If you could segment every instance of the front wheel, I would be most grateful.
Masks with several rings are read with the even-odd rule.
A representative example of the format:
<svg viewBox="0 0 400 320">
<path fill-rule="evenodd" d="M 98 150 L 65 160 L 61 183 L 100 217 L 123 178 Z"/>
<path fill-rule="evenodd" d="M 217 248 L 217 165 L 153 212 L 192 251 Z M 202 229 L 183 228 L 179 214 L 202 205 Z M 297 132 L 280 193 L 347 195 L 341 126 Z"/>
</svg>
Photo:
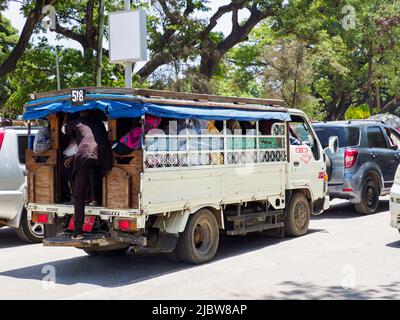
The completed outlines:
<svg viewBox="0 0 400 320">
<path fill-rule="evenodd" d="M 28 221 L 27 214 L 26 210 L 23 210 L 23 212 L 21 216 L 20 226 L 19 227 L 16 231 L 17 231 L 17 235 L 21 240 L 33 243 L 38 243 L 42 242 L 44 235 L 44 225 L 39 223 L 35 223 L 31 221 Z"/>
<path fill-rule="evenodd" d="M 203 209 L 190 216 L 184 232 L 180 235 L 177 246 L 177 251 L 179 259 L 184 262 L 194 264 L 199 264 L 207 262 L 213 259 L 217 251 L 219 243 L 219 228 L 215 217 L 212 212 L 206 209 Z"/>
<path fill-rule="evenodd" d="M 309 202 L 305 195 L 301 192 L 297 192 L 292 195 L 290 201 L 289 206 L 286 212 L 285 219 L 285 234 L 289 236 L 295 236 L 293 237 L 301 236 L 307 233 L 309 225 L 311 211 Z"/>
<path fill-rule="evenodd" d="M 372 214 L 376 212 L 378 208 L 379 203 L 380 189 L 378 184 L 375 179 L 369 177 L 366 180 L 362 188 L 361 193 L 361 202 L 353 205 L 357 212 L 364 215 Z"/>
</svg>

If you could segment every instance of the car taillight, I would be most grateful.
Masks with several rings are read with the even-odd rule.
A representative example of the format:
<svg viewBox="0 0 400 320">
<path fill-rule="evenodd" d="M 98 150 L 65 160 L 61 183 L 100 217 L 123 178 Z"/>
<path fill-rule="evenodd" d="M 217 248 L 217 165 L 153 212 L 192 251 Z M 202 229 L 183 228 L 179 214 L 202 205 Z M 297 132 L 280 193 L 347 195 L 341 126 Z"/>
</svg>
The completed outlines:
<svg viewBox="0 0 400 320">
<path fill-rule="evenodd" d="M 4 129 L 0 129 L 0 151 L 2 147 L 2 146 L 5 136 L 5 131 Z"/>
<path fill-rule="evenodd" d="M 53 222 L 53 217 L 51 214 L 35 212 L 33 213 L 31 218 L 32 222 L 36 223 L 47 224 L 52 224 Z"/>
<path fill-rule="evenodd" d="M 344 155 L 344 164 L 345 168 L 352 168 L 354 165 L 357 159 L 358 154 L 358 150 L 348 149 L 346 149 Z"/>
</svg>

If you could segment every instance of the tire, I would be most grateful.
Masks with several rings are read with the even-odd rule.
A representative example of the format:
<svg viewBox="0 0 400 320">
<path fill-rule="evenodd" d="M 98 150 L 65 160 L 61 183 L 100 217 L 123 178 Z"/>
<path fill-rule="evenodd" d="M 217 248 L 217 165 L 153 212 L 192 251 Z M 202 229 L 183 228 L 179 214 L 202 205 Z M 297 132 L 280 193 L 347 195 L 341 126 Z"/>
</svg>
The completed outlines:
<svg viewBox="0 0 400 320">
<path fill-rule="evenodd" d="M 305 195 L 301 192 L 296 192 L 292 195 L 285 217 L 285 235 L 295 237 L 301 236 L 307 233 L 309 225 L 311 211 L 309 202 Z"/>
<path fill-rule="evenodd" d="M 329 181 L 331 179 L 332 171 L 332 163 L 329 157 L 327 155 L 326 158 L 326 172 L 328 176 Z"/>
<path fill-rule="evenodd" d="M 19 228 L 16 231 L 18 237 L 22 240 L 27 242 L 36 243 L 41 243 L 44 236 L 44 225 L 42 224 L 36 224 L 30 221 L 28 221 L 27 214 L 26 210 L 24 209 L 22 214 Z"/>
<path fill-rule="evenodd" d="M 168 253 L 167 252 L 167 257 L 170 261 L 177 262 L 181 262 L 179 263 L 184 262 L 180 259 L 177 248 L 174 249 L 174 250 Z"/>
<path fill-rule="evenodd" d="M 354 204 L 356 211 L 361 214 L 366 215 L 376 213 L 379 204 L 380 188 L 379 184 L 374 178 L 368 177 L 364 183 L 362 187 L 361 194 L 361 203 Z"/>
<path fill-rule="evenodd" d="M 126 254 L 128 250 L 128 248 L 120 248 L 122 249 L 104 250 L 82 250 L 86 253 L 91 256 L 113 257 L 122 256 Z"/>
<path fill-rule="evenodd" d="M 192 264 L 199 264 L 207 262 L 214 258 L 218 248 L 219 242 L 219 229 L 217 221 L 212 212 L 206 209 L 202 209 L 189 217 L 185 230 L 180 236 L 177 245 L 177 251 L 179 259 L 184 262 Z"/>
</svg>

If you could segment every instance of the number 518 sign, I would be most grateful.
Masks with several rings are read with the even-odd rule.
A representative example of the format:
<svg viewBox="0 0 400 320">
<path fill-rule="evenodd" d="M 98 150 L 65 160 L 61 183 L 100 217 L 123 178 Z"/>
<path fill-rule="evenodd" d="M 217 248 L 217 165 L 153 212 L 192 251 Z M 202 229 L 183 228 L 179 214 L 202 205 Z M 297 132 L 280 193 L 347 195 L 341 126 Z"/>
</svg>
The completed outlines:
<svg viewBox="0 0 400 320">
<path fill-rule="evenodd" d="M 86 94 L 85 90 L 81 89 L 73 89 L 75 90 L 71 90 L 71 102 L 72 106 L 77 106 L 82 105 L 86 103 L 85 99 Z"/>
</svg>

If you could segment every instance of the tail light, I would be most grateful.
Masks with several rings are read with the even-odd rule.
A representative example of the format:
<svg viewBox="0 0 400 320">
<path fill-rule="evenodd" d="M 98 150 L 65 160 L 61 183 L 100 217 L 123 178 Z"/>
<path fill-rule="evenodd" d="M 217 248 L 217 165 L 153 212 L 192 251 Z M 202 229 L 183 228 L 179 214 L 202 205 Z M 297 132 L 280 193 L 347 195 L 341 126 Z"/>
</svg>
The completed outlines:
<svg viewBox="0 0 400 320">
<path fill-rule="evenodd" d="M 37 212 L 33 212 L 32 215 L 31 219 L 33 223 L 49 224 L 53 224 L 54 222 L 53 216 L 50 214 Z"/>
<path fill-rule="evenodd" d="M 133 232 L 137 230 L 137 225 L 136 220 L 122 219 L 115 219 L 114 222 L 114 229 L 119 230 L 125 232 Z"/>
<path fill-rule="evenodd" d="M 5 136 L 5 129 L 0 129 L 0 151 L 2 147 L 2 146 Z"/>
<path fill-rule="evenodd" d="M 350 149 L 346 149 L 344 155 L 344 165 L 346 169 L 351 168 L 355 165 L 358 155 L 358 150 Z"/>
</svg>

